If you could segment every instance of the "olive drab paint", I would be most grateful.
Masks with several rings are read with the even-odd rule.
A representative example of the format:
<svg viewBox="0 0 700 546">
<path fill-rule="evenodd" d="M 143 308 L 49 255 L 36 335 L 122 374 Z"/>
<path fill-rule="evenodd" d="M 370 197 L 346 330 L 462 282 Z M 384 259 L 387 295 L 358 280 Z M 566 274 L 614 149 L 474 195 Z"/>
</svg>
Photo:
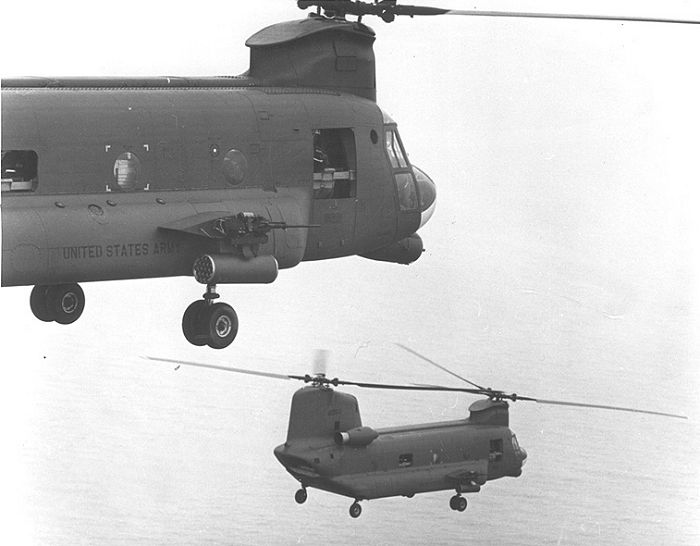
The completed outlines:
<svg viewBox="0 0 700 546">
<path fill-rule="evenodd" d="M 373 30 L 362 24 L 315 16 L 270 26 L 249 38 L 250 70 L 240 77 L 186 78 L 137 78 L 9 79 L 2 82 L 2 286 L 33 285 L 32 310 L 44 320 L 59 313 L 53 292 L 79 282 L 192 275 L 200 256 L 210 256 L 216 282 L 271 282 L 279 270 L 293 267 L 301 262 L 355 255 L 398 263 L 410 263 L 419 257 L 424 247 L 417 233 L 435 206 L 434 182 L 410 165 L 402 145 L 387 145 L 386 138 L 399 139 L 395 123 L 377 106 Z M 211 315 L 216 286 L 209 282 L 203 304 L 190 307 L 183 317 L 184 336 L 195 345 L 227 346 L 237 334 L 237 319 L 232 307 L 217 302 L 227 325 Z M 275 261 L 258 270 L 248 262 L 267 255 Z"/>
</svg>

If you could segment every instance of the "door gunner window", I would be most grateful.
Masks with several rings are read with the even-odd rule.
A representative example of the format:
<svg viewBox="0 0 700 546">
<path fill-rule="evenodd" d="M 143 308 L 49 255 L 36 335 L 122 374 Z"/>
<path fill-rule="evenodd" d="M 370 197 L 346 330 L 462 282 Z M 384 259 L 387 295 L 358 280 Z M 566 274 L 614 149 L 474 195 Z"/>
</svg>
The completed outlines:
<svg viewBox="0 0 700 546">
<path fill-rule="evenodd" d="M 2 191 L 35 191 L 38 184 L 38 160 L 37 153 L 32 150 L 2 150 L 1 175 Z"/>
<path fill-rule="evenodd" d="M 355 140 L 353 130 L 348 128 L 340 129 L 318 129 L 313 131 L 313 195 L 315 199 L 333 199 L 354 198 L 356 194 L 356 155 Z"/>
</svg>

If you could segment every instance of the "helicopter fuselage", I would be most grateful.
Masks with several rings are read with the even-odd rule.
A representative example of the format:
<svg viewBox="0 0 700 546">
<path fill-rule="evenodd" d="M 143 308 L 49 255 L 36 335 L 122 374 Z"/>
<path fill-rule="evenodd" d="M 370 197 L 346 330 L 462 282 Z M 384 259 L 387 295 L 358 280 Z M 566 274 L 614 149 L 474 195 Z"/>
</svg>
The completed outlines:
<svg viewBox="0 0 700 546">
<path fill-rule="evenodd" d="M 333 440 L 306 446 L 314 452 L 310 461 L 307 453 L 279 446 L 274 453 L 291 474 L 303 484 L 359 500 L 398 496 L 412 496 L 417 493 L 454 489 L 462 493 L 477 492 L 486 481 L 508 476 L 516 477 L 520 475 L 524 452 L 518 445 L 514 435 L 507 426 L 474 425 L 466 419 L 392 428 L 376 429 L 378 436 L 367 446 L 338 445 Z"/>
<path fill-rule="evenodd" d="M 276 229 L 255 250 L 256 254 L 274 256 L 280 269 L 296 266 L 301 260 L 315 260 L 370 252 L 415 233 L 422 220 L 417 200 L 401 210 L 385 142 L 385 130 L 394 131 L 376 104 L 362 97 L 318 90 L 204 86 L 206 82 L 172 83 L 162 80 L 119 88 L 116 82 L 65 82 L 61 88 L 38 87 L 38 82 L 11 82 L 3 91 L 3 285 L 14 285 L 190 275 L 194 259 L 201 254 L 221 252 L 221 240 L 166 229 L 171 223 L 209 212 L 226 216 L 248 211 L 275 223 L 319 226 Z M 314 153 L 320 137 L 336 148 L 325 166 L 315 168 Z M 12 151 L 36 162 L 23 174 L 11 161 Z"/>
<path fill-rule="evenodd" d="M 467 504 L 461 493 L 478 492 L 485 482 L 507 476 L 519 477 L 527 455 L 508 426 L 508 402 L 488 399 L 472 403 L 468 419 L 377 429 L 363 426 L 357 400 L 354 396 L 323 386 L 313 385 L 298 390 L 292 398 L 287 441 L 274 449 L 275 456 L 291 475 L 301 483 L 302 488 L 297 494 L 297 503 L 306 501 L 306 487 L 313 487 L 356 499 L 350 512 L 356 518 L 361 510 L 356 501 L 395 496 L 412 496 L 418 493 L 453 489 L 456 493 L 450 503 L 454 510 L 463 510 Z"/>
<path fill-rule="evenodd" d="M 231 343 L 238 332 L 238 317 L 230 305 L 214 302 L 216 284 L 273 282 L 279 271 L 302 262 L 357 255 L 380 261 L 408 264 L 419 258 L 424 248 L 417 231 L 431 216 L 435 202 L 435 185 L 425 173 L 410 164 L 394 122 L 375 103 L 374 32 L 362 24 L 317 17 L 277 24 L 262 30 L 248 40 L 251 53 L 250 71 L 239 77 L 181 78 L 22 78 L 2 81 L 2 286 L 35 285 L 29 300 L 33 313 L 42 321 L 69 324 L 81 316 L 86 298 L 77 282 L 192 275 L 208 289 L 202 300 L 193 302 L 183 314 L 182 329 L 188 342 L 220 349 Z"/>
</svg>

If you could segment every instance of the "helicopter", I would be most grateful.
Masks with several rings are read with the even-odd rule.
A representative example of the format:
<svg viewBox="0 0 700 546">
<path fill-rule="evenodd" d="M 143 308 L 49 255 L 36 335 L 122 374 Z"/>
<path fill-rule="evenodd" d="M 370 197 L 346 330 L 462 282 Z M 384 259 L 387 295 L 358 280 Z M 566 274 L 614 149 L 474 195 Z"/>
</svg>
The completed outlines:
<svg viewBox="0 0 700 546">
<path fill-rule="evenodd" d="M 527 401 L 543 404 L 639 413 L 671 418 L 688 419 L 683 415 L 616 406 L 562 401 L 530 397 L 482 386 L 463 377 L 404 345 L 395 344 L 426 362 L 467 383 L 471 387 L 450 387 L 435 385 L 409 385 L 360 382 L 327 377 L 325 372 L 328 351 L 317 351 L 313 374 L 288 375 L 159 357 L 145 357 L 154 361 L 183 365 L 286 380 L 297 380 L 308 384 L 293 393 L 286 441 L 274 448 L 274 455 L 280 463 L 302 486 L 294 494 L 295 502 L 302 505 L 308 498 L 307 488 L 315 488 L 354 499 L 348 511 L 352 518 L 358 518 L 362 512 L 360 501 L 399 496 L 411 498 L 418 493 L 455 490 L 449 501 L 450 510 L 462 512 L 467 508 L 466 493 L 478 493 L 487 482 L 505 477 L 519 477 L 528 455 L 509 426 L 509 402 Z M 339 386 L 351 386 L 371 389 L 450 392 L 465 393 L 484 397 L 469 405 L 469 417 L 462 419 L 373 429 L 363 424 L 357 397 L 333 389 Z"/>
<path fill-rule="evenodd" d="M 84 311 L 85 297 L 79 282 L 191 275 L 206 288 L 202 298 L 189 304 L 182 316 L 182 332 L 189 343 L 220 349 L 228 346 L 237 336 L 239 321 L 233 306 L 218 301 L 217 284 L 273 283 L 280 269 L 295 267 L 298 263 L 355 255 L 386 262 L 408 264 L 421 257 L 424 246 L 418 231 L 428 222 L 436 204 L 436 186 L 429 176 L 410 162 L 395 122 L 376 103 L 376 75 L 373 48 L 375 33 L 362 19 L 374 15 L 387 22 L 399 16 L 462 15 L 521 17 L 576 17 L 563 15 L 456 11 L 402 5 L 388 1 L 369 3 L 344 1 L 297 3 L 301 9 L 317 9 L 305 19 L 272 25 L 249 38 L 250 66 L 244 75 L 203 78 L 16 78 L 2 81 L 2 286 L 33 286 L 29 305 L 38 320 L 67 324 L 75 322 Z M 667 19 L 611 18 L 615 20 L 681 22 Z"/>
</svg>

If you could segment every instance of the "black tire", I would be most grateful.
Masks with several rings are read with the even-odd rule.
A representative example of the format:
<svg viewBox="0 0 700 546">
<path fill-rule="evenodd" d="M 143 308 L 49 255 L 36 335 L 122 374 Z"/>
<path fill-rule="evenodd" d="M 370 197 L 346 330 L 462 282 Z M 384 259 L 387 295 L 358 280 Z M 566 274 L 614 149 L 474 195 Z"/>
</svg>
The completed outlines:
<svg viewBox="0 0 700 546">
<path fill-rule="evenodd" d="M 55 320 L 55 316 L 48 306 L 48 293 L 52 286 L 44 285 L 37 285 L 33 287 L 30 296 L 30 308 L 35 317 L 44 322 L 52 322 Z"/>
<path fill-rule="evenodd" d="M 303 488 L 296 491 L 294 496 L 295 500 L 298 504 L 302 504 L 306 502 L 308 496 L 307 493 L 306 489 Z"/>
<path fill-rule="evenodd" d="M 49 287 L 47 294 L 47 305 L 50 312 L 54 314 L 54 319 L 57 323 L 65 325 L 75 322 L 81 315 L 84 309 L 85 303 L 85 297 L 82 289 L 77 283 L 68 283 Z"/>
<path fill-rule="evenodd" d="M 237 335 L 238 329 L 238 320 L 236 312 L 230 305 L 223 303 L 217 303 L 210 306 L 206 311 L 207 323 L 208 346 L 214 349 L 222 349 L 230 345 Z"/>
<path fill-rule="evenodd" d="M 209 340 L 206 330 L 206 320 L 205 313 L 207 305 L 205 300 L 197 300 L 189 305 L 183 315 L 182 324 L 182 330 L 184 335 L 188 342 L 196 346 L 203 346 L 207 344 Z"/>
<path fill-rule="evenodd" d="M 450 498 L 449 505 L 452 510 L 456 510 L 457 508 L 457 504 L 459 497 L 456 495 L 455 495 Z"/>
<path fill-rule="evenodd" d="M 361 505 L 356 502 L 351 505 L 349 509 L 349 513 L 352 518 L 357 518 L 361 515 L 362 509 Z"/>
<path fill-rule="evenodd" d="M 458 497 L 458 501 L 456 503 L 456 510 L 460 512 L 462 512 L 466 510 L 467 506 L 467 499 L 463 497 Z"/>
</svg>

